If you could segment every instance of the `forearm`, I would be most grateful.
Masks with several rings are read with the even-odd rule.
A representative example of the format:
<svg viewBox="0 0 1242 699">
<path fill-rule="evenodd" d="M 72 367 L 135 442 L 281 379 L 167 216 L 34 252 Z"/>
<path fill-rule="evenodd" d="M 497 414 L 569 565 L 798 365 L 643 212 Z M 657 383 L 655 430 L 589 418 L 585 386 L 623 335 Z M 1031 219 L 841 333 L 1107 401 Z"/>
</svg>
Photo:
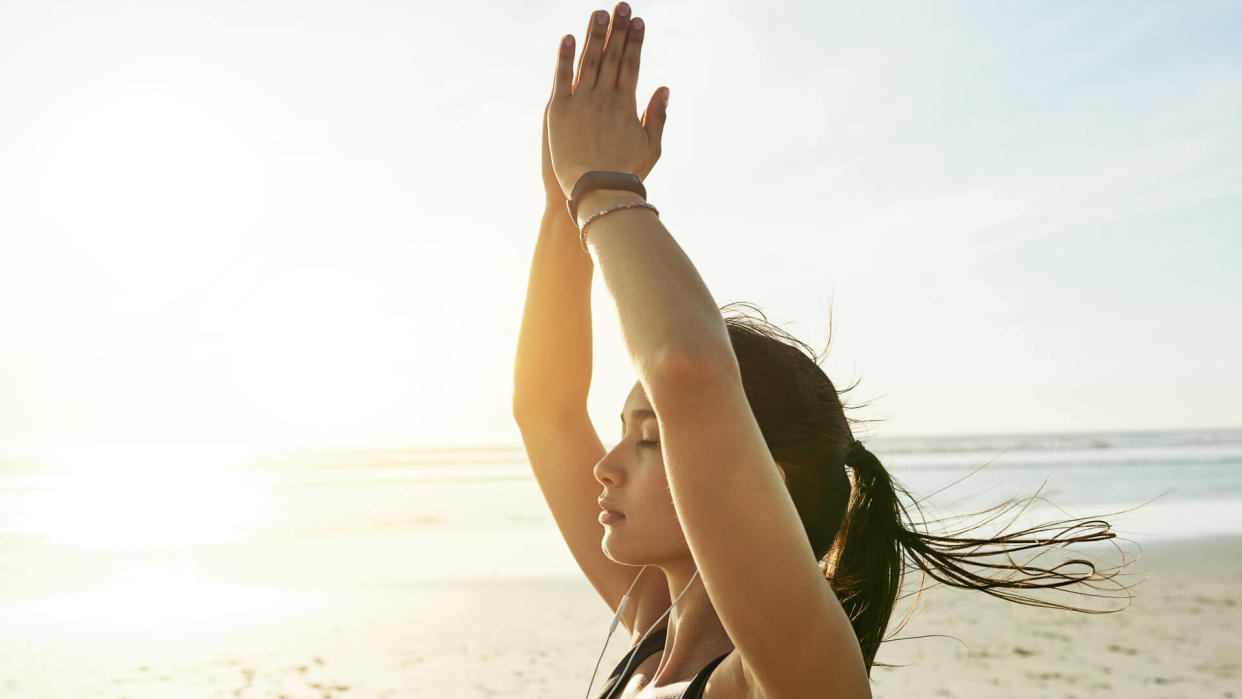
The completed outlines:
<svg viewBox="0 0 1242 699">
<path fill-rule="evenodd" d="M 717 304 L 688 257 L 652 210 L 645 207 L 631 207 L 608 213 L 594 220 L 587 229 L 587 246 L 617 307 L 623 336 L 630 358 L 641 378 L 648 379 L 662 360 L 669 358 L 721 358 L 733 355 L 728 334 Z M 579 223 L 591 214 L 623 202 L 643 200 L 637 194 L 615 190 L 596 190 L 587 194 L 579 206 Z"/>
<path fill-rule="evenodd" d="M 585 408 L 591 380 L 592 344 L 591 311 L 590 306 L 593 262 L 581 249 L 577 228 L 563 204 L 550 201 L 544 211 L 532 260 L 514 367 L 513 409 L 515 416 L 530 414 L 553 417 L 562 412 Z"/>
</svg>

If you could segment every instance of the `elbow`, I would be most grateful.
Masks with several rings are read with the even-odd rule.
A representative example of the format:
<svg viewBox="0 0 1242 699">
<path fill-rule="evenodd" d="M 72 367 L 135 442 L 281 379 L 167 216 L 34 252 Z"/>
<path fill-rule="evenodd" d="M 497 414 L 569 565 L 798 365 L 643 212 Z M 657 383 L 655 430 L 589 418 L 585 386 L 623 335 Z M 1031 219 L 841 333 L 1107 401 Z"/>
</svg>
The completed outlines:
<svg viewBox="0 0 1242 699">
<path fill-rule="evenodd" d="M 658 361 L 653 363 L 648 373 L 648 397 L 659 412 L 659 405 L 669 409 L 688 398 L 705 395 L 709 389 L 734 379 L 740 382 L 740 370 L 735 357 L 731 351 L 726 356 L 705 352 L 664 352 Z"/>
<path fill-rule="evenodd" d="M 691 382 L 710 380 L 724 373 L 739 371 L 736 358 L 730 346 L 726 352 L 711 350 L 693 351 L 689 350 L 667 351 L 661 354 L 654 373 L 660 378 L 670 381 Z"/>
<path fill-rule="evenodd" d="M 511 401 L 511 416 L 519 428 L 531 425 L 543 425 L 551 423 L 558 423 L 577 416 L 587 414 L 586 401 L 548 400 L 526 399 L 521 398 Z"/>
</svg>

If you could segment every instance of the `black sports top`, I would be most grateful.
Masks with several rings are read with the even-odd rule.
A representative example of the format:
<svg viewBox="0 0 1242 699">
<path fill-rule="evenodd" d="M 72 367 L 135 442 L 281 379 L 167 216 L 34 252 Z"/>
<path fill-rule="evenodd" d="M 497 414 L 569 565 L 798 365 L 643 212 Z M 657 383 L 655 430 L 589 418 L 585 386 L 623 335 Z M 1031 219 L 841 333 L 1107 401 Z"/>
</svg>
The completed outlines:
<svg viewBox="0 0 1242 699">
<path fill-rule="evenodd" d="M 620 661 L 609 677 L 608 681 L 598 699 L 612 699 L 614 692 L 619 692 L 624 686 L 633 670 L 648 657 L 663 648 L 666 639 L 667 625 L 659 630 L 652 633 L 631 649 Z M 681 699 L 701 699 L 709 676 L 720 662 L 728 656 L 727 652 L 711 662 L 696 675 L 685 692 L 681 695 Z M 631 659 L 631 655 L 636 657 L 630 670 L 624 678 L 620 676 Z"/>
</svg>

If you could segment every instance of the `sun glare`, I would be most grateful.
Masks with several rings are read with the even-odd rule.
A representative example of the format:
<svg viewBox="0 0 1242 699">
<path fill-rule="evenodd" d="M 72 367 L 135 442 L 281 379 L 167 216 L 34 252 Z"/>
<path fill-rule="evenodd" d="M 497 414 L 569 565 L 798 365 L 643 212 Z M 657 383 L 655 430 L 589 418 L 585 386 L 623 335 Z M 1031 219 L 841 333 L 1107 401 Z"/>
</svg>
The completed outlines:
<svg viewBox="0 0 1242 699">
<path fill-rule="evenodd" d="M 221 99 L 206 91 L 199 92 L 174 75 L 103 75 L 96 83 L 79 85 L 65 90 L 60 103 L 49 107 L 39 138 L 46 150 L 27 183 L 42 221 L 50 222 L 76 246 L 135 266 L 148 265 L 152 259 L 151 250 L 163 250 L 165 241 L 183 239 L 191 232 L 220 236 L 250 211 L 258 194 L 261 171 L 260 152 Z"/>
<path fill-rule="evenodd" d="M 246 450 L 152 446 L 105 446 L 54 450 L 49 471 L 56 486 L 38 491 L 17 518 L 17 525 L 24 533 L 46 536 L 48 542 L 62 545 L 119 548 L 193 545 L 237 540 L 247 536 L 246 530 L 261 524 L 263 494 L 236 466 L 253 458 Z"/>
<path fill-rule="evenodd" d="M 68 593 L 22 600 L 8 609 L 13 633 L 38 634 L 52 628 L 71 632 L 72 642 L 89 642 L 101 635 L 113 642 L 124 642 L 131 645 L 141 640 L 157 642 L 166 636 L 181 641 L 187 632 L 209 632 L 213 630 L 257 630 L 275 623 L 287 624 L 308 608 L 323 608 L 332 602 L 328 595 L 310 590 L 266 588 L 202 580 L 191 570 L 148 565 L 116 571 L 102 584 Z"/>
</svg>

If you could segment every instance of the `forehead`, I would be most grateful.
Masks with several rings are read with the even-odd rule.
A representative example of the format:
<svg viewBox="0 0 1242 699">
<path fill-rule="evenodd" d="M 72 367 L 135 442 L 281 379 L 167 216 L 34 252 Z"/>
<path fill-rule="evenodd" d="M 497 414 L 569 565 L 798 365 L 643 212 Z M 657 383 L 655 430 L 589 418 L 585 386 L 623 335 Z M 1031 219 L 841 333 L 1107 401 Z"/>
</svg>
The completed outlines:
<svg viewBox="0 0 1242 699">
<path fill-rule="evenodd" d="M 619 417 L 623 426 L 627 423 L 632 422 L 636 425 L 646 421 L 655 419 L 654 411 L 643 390 L 640 382 L 636 382 L 635 386 L 627 397 Z"/>
<path fill-rule="evenodd" d="M 641 382 L 635 382 L 626 399 L 623 407 L 627 409 L 643 407 L 648 408 L 652 407 L 646 396 L 642 386 Z"/>
</svg>

